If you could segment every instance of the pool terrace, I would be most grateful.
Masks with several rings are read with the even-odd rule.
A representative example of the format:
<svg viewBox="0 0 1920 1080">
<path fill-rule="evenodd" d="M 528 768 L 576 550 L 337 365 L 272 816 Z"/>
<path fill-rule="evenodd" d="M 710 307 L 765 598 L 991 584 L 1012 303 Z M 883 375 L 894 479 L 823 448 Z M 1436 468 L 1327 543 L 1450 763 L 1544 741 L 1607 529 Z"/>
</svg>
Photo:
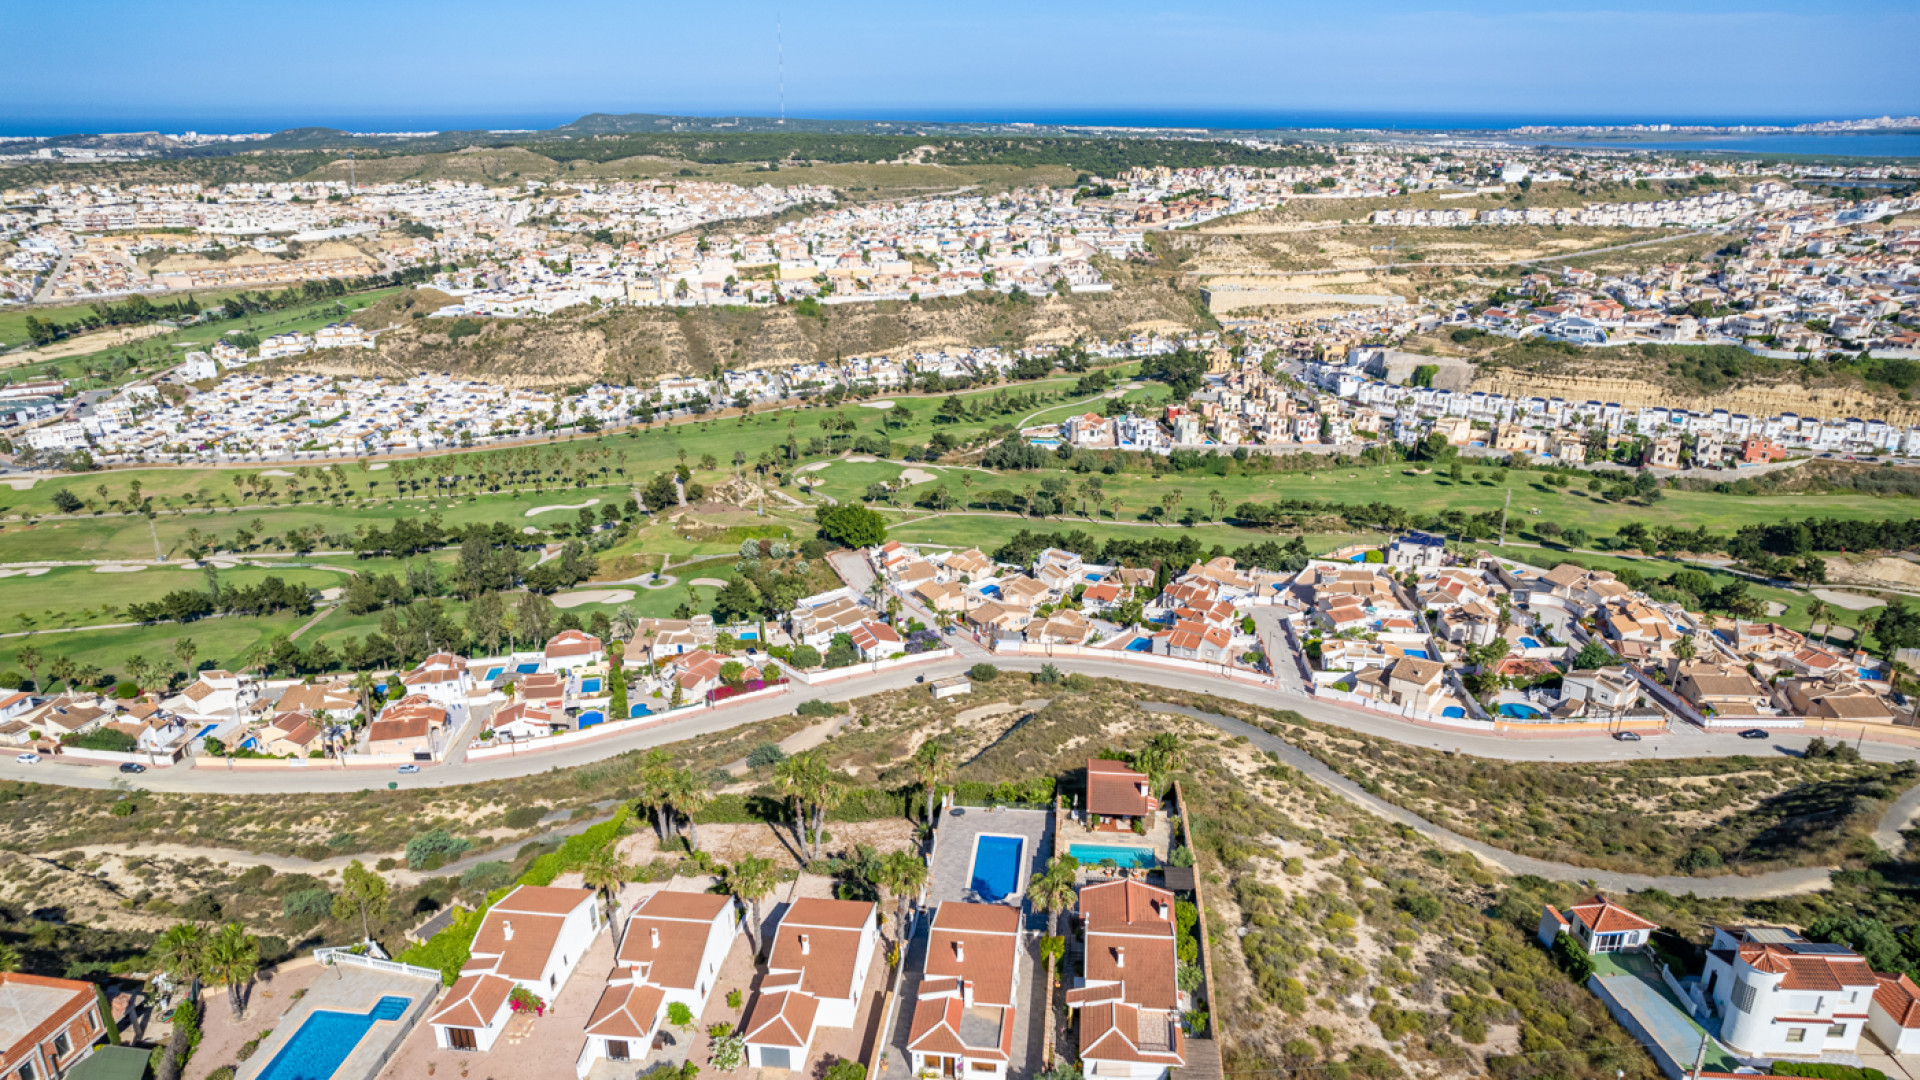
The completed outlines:
<svg viewBox="0 0 1920 1080">
<path fill-rule="evenodd" d="M 978 901 L 974 883 L 976 849 L 982 836 L 1020 838 L 1023 842 L 1017 876 L 1019 891 L 1010 902 L 1024 902 L 1024 887 L 1032 874 L 1042 871 L 1054 848 L 1051 810 L 1023 809 L 992 809 L 984 807 L 954 807 L 941 811 L 929 876 L 928 893 L 929 906 L 946 901 Z M 989 843 L 989 849 L 1005 844 Z"/>
<path fill-rule="evenodd" d="M 439 978 L 410 973 L 397 963 L 378 968 L 342 961 L 317 975 L 305 994 L 276 1020 L 262 1016 L 260 1027 L 271 1027 L 274 1032 L 240 1068 L 235 1080 L 370 1080 L 379 1073 L 415 1025 L 419 1023 L 441 990 Z M 356 1040 L 342 1055 L 339 1042 L 346 1037 Z"/>
</svg>

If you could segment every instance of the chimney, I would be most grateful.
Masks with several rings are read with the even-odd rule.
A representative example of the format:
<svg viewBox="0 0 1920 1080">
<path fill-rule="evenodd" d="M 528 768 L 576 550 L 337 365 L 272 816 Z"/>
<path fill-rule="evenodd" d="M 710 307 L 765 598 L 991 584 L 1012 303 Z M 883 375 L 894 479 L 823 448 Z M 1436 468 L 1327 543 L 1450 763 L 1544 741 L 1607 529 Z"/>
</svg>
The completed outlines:
<svg viewBox="0 0 1920 1080">
<path fill-rule="evenodd" d="M 798 938 L 800 949 L 802 955 L 809 955 L 810 951 L 810 942 L 808 934 L 800 933 Z"/>
<path fill-rule="evenodd" d="M 514 934 L 513 927 L 510 919 L 503 921 L 503 936 L 506 941 L 512 941 Z"/>
<path fill-rule="evenodd" d="M 649 927 L 650 948 L 658 949 L 660 945 L 659 931 L 657 926 Z"/>
<path fill-rule="evenodd" d="M 954 959 L 956 963 L 964 963 L 965 958 L 964 945 L 964 941 L 956 940 L 953 944 Z"/>
<path fill-rule="evenodd" d="M 1160 918 L 1164 921 L 1170 920 L 1171 914 L 1171 906 L 1162 901 L 1155 901 L 1155 908 Z"/>
<path fill-rule="evenodd" d="M 1125 965 L 1125 951 L 1124 947 L 1114 947 L 1115 964 L 1116 968 L 1124 969 Z"/>
</svg>

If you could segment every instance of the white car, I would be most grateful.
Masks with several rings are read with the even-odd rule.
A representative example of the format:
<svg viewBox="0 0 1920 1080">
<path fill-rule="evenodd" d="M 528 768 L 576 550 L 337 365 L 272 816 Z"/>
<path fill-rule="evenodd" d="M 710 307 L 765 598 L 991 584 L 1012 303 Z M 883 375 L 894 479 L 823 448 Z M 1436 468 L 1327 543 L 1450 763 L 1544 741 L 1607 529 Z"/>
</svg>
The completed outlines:
<svg viewBox="0 0 1920 1080">
<path fill-rule="evenodd" d="M 420 770 L 420 766 L 416 764 L 406 764 L 399 767 L 398 772 L 401 774 L 417 774 Z"/>
<path fill-rule="evenodd" d="M 34 765 L 40 763 L 42 757 L 38 754 L 29 752 L 18 755 L 16 761 L 21 764 L 28 765 Z"/>
</svg>

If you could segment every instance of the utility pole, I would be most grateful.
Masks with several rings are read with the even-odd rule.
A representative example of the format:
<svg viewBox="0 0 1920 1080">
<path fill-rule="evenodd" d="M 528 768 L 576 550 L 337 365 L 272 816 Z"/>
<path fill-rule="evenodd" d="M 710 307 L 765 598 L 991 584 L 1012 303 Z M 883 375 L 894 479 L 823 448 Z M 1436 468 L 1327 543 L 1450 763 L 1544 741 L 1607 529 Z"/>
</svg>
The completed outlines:
<svg viewBox="0 0 1920 1080">
<path fill-rule="evenodd" d="M 1499 543 L 1499 547 L 1504 547 L 1504 537 L 1507 525 L 1508 513 L 1510 509 L 1511 497 L 1511 489 L 1509 486 L 1506 491 L 1505 501 L 1503 505 Z"/>
</svg>

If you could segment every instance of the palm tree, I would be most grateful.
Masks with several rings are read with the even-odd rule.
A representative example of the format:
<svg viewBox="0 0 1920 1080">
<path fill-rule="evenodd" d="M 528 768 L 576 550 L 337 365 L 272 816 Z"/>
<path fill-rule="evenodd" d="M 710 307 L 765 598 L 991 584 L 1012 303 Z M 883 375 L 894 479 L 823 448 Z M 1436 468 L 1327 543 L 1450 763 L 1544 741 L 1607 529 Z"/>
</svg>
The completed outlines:
<svg viewBox="0 0 1920 1080">
<path fill-rule="evenodd" d="M 608 923 L 610 929 L 614 923 L 613 915 L 617 914 L 617 892 L 621 884 L 631 877 L 632 868 L 620 858 L 610 844 L 601 850 L 582 867 L 582 882 L 588 887 L 606 895 L 610 916 Z"/>
<path fill-rule="evenodd" d="M 722 876 L 724 887 L 747 908 L 746 926 L 754 957 L 760 956 L 761 900 L 773 891 L 776 883 L 774 862 L 766 857 L 748 855 L 724 868 Z"/>
<path fill-rule="evenodd" d="M 674 811 L 686 817 L 688 843 L 691 850 L 699 850 L 695 817 L 713 798 L 713 793 L 700 775 L 690 768 L 682 768 L 673 771 L 670 782 L 671 801 Z"/>
<path fill-rule="evenodd" d="M 0 944 L 0 973 L 13 973 L 19 971 L 22 961 L 22 956 L 18 949 L 10 945 Z"/>
<path fill-rule="evenodd" d="M 1829 620 L 1832 614 L 1832 608 L 1827 602 L 1818 598 L 1814 598 L 1807 603 L 1806 611 L 1810 621 L 1810 629 L 1821 625 Z"/>
<path fill-rule="evenodd" d="M 1046 871 L 1033 875 L 1028 885 L 1027 896 L 1034 909 L 1050 914 L 1066 910 L 1074 904 L 1077 898 L 1076 882 L 1077 862 L 1055 856 Z"/>
<path fill-rule="evenodd" d="M 846 786 L 844 775 L 829 764 L 824 756 L 816 750 L 807 752 L 813 758 L 806 772 L 808 797 L 813 807 L 813 843 L 812 858 L 818 860 L 821 856 L 821 846 L 823 842 L 825 815 L 829 806 L 837 803 Z"/>
<path fill-rule="evenodd" d="M 1181 768 L 1185 762 L 1184 749 L 1178 737 L 1171 732 L 1162 732 L 1154 735 L 1136 757 L 1136 766 L 1148 774 L 1156 792 L 1163 790 L 1168 782 L 1171 774 Z"/>
<path fill-rule="evenodd" d="M 878 861 L 871 878 L 872 882 L 882 893 L 892 896 L 895 901 L 895 943 L 904 943 L 907 936 L 906 916 L 909 899 L 918 894 L 925 885 L 928 877 L 927 864 L 912 851 L 900 850 L 890 853 Z"/>
<path fill-rule="evenodd" d="M 363 724 L 372 722 L 371 701 L 377 685 L 371 672 L 363 669 L 356 677 L 354 683 L 354 688 L 360 696 L 361 710 L 361 720 Z"/>
<path fill-rule="evenodd" d="M 668 783 L 672 770 L 670 754 L 665 749 L 657 748 L 648 752 L 643 760 L 639 770 L 638 780 L 641 791 L 641 801 L 658 815 L 658 835 L 663 842 L 668 838 L 670 827 L 670 814 L 667 808 L 668 796 Z"/>
<path fill-rule="evenodd" d="M 247 934 L 240 921 L 226 923 L 209 942 L 206 953 L 206 968 L 212 980 L 228 989 L 230 1006 L 236 1019 L 243 1015 L 248 992 L 259 969 L 259 940 Z"/>
<path fill-rule="evenodd" d="M 797 840 L 803 853 L 807 850 L 807 825 L 803 805 L 803 795 L 806 784 L 806 773 L 810 766 L 812 751 L 807 751 L 784 758 L 775 766 L 774 779 L 776 784 L 787 796 L 794 818 Z"/>
<path fill-rule="evenodd" d="M 152 952 L 153 963 L 176 983 L 188 987 L 187 998 L 197 1000 L 202 980 L 207 971 L 208 938 L 204 928 L 193 923 L 179 923 L 165 931 L 156 942 Z"/>
<path fill-rule="evenodd" d="M 934 806 L 937 788 L 951 773 L 953 766 L 951 750 L 943 739 L 937 737 L 928 740 L 917 749 L 909 763 L 916 780 L 926 789 L 926 824 L 931 828 L 934 821 Z"/>
</svg>

